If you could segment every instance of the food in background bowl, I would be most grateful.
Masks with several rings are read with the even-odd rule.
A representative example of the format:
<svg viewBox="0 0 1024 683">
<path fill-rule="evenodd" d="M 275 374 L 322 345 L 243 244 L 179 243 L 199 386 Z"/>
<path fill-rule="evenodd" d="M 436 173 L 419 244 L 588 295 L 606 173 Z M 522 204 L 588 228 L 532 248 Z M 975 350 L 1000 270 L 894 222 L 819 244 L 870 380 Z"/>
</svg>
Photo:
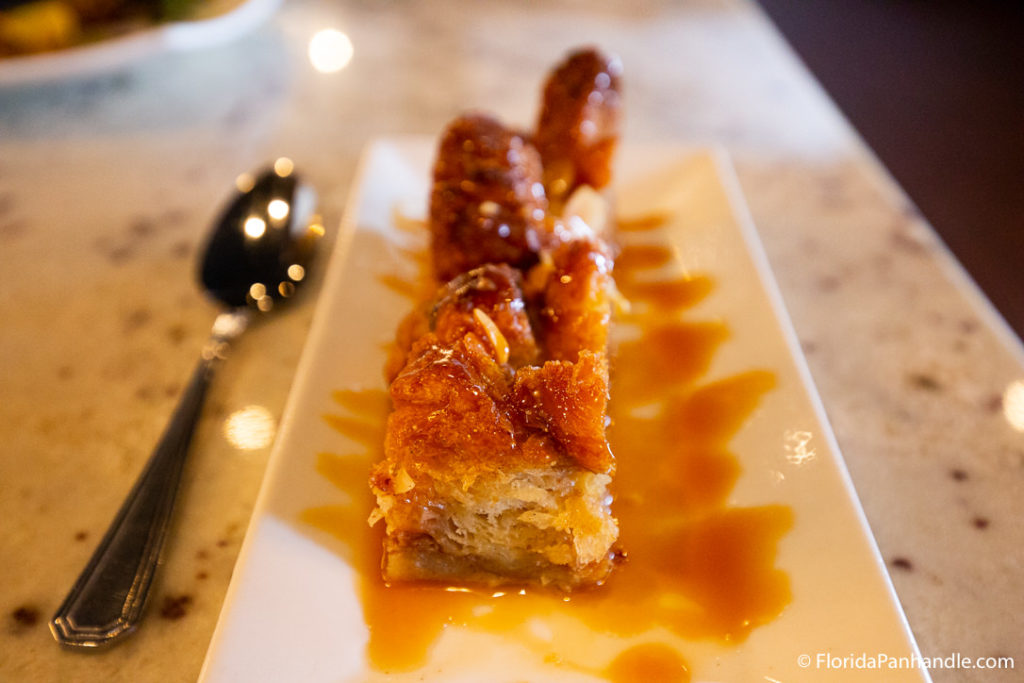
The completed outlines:
<svg viewBox="0 0 1024 683">
<path fill-rule="evenodd" d="M 201 0 L 29 0 L 0 0 L 0 58 L 52 51 L 94 42 L 131 32 L 150 25 L 181 19 L 187 16 Z"/>
</svg>

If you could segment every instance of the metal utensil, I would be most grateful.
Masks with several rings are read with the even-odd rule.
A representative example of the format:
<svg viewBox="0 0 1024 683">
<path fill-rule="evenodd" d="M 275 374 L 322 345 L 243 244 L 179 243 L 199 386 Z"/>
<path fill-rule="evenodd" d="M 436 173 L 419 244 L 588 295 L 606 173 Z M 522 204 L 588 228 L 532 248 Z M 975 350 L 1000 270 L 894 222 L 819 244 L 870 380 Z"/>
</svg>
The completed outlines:
<svg viewBox="0 0 1024 683">
<path fill-rule="evenodd" d="M 211 234 L 199 268 L 199 278 L 205 291 L 228 308 L 217 317 L 198 363 L 170 421 L 144 469 L 91 558 L 49 624 L 56 641 L 75 647 L 93 647 L 111 643 L 131 632 L 139 622 L 167 534 L 185 459 L 213 372 L 231 344 L 246 328 L 254 313 L 272 311 L 275 303 L 291 296 L 304 278 L 323 228 L 315 213 L 316 193 L 295 176 L 291 160 L 281 159 L 257 177 L 241 176 L 238 182 L 240 193 L 229 204 Z"/>
</svg>

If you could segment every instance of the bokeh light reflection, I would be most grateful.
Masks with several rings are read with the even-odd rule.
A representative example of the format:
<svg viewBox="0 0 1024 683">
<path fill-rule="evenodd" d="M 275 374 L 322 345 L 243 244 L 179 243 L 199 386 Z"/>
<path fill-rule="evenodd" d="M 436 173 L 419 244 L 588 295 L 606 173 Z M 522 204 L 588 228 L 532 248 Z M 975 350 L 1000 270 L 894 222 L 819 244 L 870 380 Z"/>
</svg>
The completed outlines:
<svg viewBox="0 0 1024 683">
<path fill-rule="evenodd" d="M 308 57 L 314 69 L 321 73 L 329 74 L 339 71 L 346 67 L 351 60 L 354 53 L 354 48 L 348 36 L 344 33 L 335 29 L 329 28 L 317 32 L 310 41 L 308 49 Z"/>
<path fill-rule="evenodd" d="M 1024 380 L 1017 380 L 1010 383 L 1005 390 L 1003 395 L 1002 404 L 1004 416 L 1011 427 L 1018 431 L 1024 432 Z"/>
<path fill-rule="evenodd" d="M 231 445 L 242 450 L 255 450 L 271 445 L 276 429 L 276 422 L 273 415 L 267 408 L 257 405 L 251 405 L 233 412 L 224 422 L 224 435 Z"/>
<path fill-rule="evenodd" d="M 243 228 L 246 235 L 253 239 L 257 239 L 263 236 L 266 230 L 266 224 L 264 220 L 257 216 L 249 216 L 244 223 Z"/>
<path fill-rule="evenodd" d="M 281 199 L 273 199 L 268 203 L 267 210 L 269 216 L 275 220 L 280 221 L 288 216 L 290 209 L 289 203 Z"/>
</svg>

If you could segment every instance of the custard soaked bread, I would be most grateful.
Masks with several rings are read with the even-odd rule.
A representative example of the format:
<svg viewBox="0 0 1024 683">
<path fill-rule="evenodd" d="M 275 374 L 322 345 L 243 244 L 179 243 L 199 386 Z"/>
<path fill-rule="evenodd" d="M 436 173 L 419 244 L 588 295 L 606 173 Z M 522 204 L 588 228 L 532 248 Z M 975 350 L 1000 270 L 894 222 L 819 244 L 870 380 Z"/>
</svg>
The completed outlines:
<svg viewBox="0 0 1024 683">
<path fill-rule="evenodd" d="M 602 583 L 612 566 L 618 530 L 608 490 L 615 463 L 606 439 L 608 388 L 607 335 L 611 315 L 612 257 L 607 245 L 584 223 L 549 214 L 539 155 L 527 138 L 504 127 L 493 118 L 476 114 L 457 118 L 443 135 L 435 165 L 430 217 L 434 271 L 445 279 L 433 298 L 403 321 L 388 371 L 393 409 L 387 424 L 385 459 L 376 466 L 370 480 L 378 505 L 370 521 L 386 523 L 382 569 L 386 581 L 435 580 L 461 584 L 536 584 L 567 590 Z"/>
</svg>

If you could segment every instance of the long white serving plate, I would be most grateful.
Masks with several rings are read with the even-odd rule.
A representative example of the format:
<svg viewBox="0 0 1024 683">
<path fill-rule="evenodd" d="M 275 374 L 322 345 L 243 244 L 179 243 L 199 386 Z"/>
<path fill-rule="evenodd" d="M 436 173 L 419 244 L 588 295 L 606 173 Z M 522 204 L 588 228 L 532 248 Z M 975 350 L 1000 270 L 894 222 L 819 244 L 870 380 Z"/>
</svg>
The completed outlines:
<svg viewBox="0 0 1024 683">
<path fill-rule="evenodd" d="M 710 275 L 717 284 L 710 296 L 686 313 L 688 319 L 725 321 L 731 332 L 714 357 L 704 381 L 759 367 L 774 372 L 778 382 L 729 445 L 743 465 L 730 505 L 782 504 L 793 509 L 794 525 L 780 542 L 775 565 L 789 575 L 793 600 L 776 619 L 756 629 L 739 645 L 697 640 L 680 645 L 696 681 L 929 681 L 916 648 L 820 404 L 728 159 L 720 150 L 625 146 L 620 152 L 615 189 L 617 212 L 625 217 L 667 212 L 675 217 L 661 228 L 685 271 Z M 331 393 L 340 388 L 384 388 L 382 371 L 387 345 L 411 303 L 379 280 L 382 275 L 412 276 L 407 249 L 426 245 L 425 237 L 396 227 L 395 214 L 424 216 L 435 140 L 420 138 L 380 139 L 367 149 L 347 207 L 309 337 L 255 509 L 200 679 L 206 683 L 245 681 L 545 681 L 599 681 L 602 676 L 552 665 L 510 636 L 453 627 L 445 629 L 421 671 L 392 675 L 373 670 L 364 653 L 368 637 L 354 570 L 346 560 L 341 540 L 300 520 L 304 510 L 338 502 L 340 492 L 315 471 L 318 452 L 345 452 L 345 437 L 327 425 L 322 416 L 338 410 Z M 617 652 L 607 635 L 593 634 L 603 645 L 595 651 L 592 672 L 600 672 Z M 883 671 L 861 668 L 871 663 L 881 664 Z"/>
</svg>

